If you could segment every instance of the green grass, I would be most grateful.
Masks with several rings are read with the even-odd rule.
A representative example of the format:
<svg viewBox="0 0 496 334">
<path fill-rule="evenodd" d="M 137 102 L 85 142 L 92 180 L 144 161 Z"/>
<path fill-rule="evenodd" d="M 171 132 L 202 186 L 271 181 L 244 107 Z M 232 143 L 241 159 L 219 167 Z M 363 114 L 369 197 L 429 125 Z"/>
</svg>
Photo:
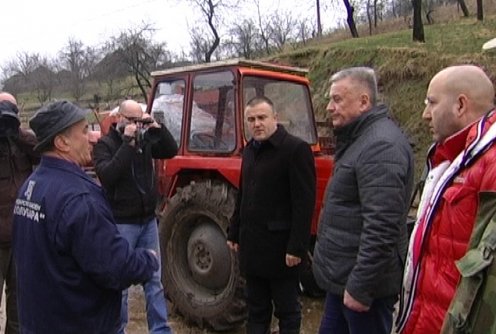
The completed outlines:
<svg viewBox="0 0 496 334">
<path fill-rule="evenodd" d="M 418 43 L 412 41 L 412 31 L 409 29 L 369 37 L 365 37 L 354 39 L 350 39 L 338 42 L 331 46 L 331 48 L 338 48 L 346 50 L 352 50 L 358 48 L 375 48 L 379 46 L 383 48 L 410 48 L 434 52 L 441 52 L 445 54 L 459 54 L 476 53 L 480 52 L 483 43 L 492 38 L 496 37 L 494 33 L 496 30 L 496 21 L 494 16 L 481 23 L 472 18 L 462 19 L 456 22 L 424 26 L 424 30 L 426 43 Z"/>
<path fill-rule="evenodd" d="M 423 166 L 425 152 L 431 142 L 431 138 L 421 117 L 424 107 L 423 101 L 428 84 L 433 75 L 443 68 L 452 65 L 466 63 L 476 64 L 484 68 L 495 83 L 496 81 L 496 52 L 482 52 L 482 45 L 490 39 L 496 37 L 496 16 L 486 16 L 485 22 L 478 22 L 474 18 L 462 19 L 447 23 L 424 26 L 426 43 L 412 42 L 412 29 L 405 29 L 383 34 L 353 39 L 322 42 L 274 56 L 270 59 L 310 68 L 309 75 L 316 115 L 319 120 L 327 119 L 325 108 L 328 101 L 326 95 L 329 88 L 328 79 L 334 73 L 345 67 L 356 66 L 371 66 L 378 72 L 381 99 L 388 105 L 395 120 L 401 125 L 413 144 L 416 156 L 418 175 Z"/>
</svg>

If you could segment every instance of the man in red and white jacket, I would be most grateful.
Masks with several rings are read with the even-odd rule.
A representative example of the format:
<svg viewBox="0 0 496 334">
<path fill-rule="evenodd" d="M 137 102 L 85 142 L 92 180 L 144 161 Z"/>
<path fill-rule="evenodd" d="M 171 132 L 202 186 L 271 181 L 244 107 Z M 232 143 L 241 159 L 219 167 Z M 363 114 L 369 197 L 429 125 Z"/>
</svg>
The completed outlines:
<svg viewBox="0 0 496 334">
<path fill-rule="evenodd" d="M 478 196 L 481 191 L 496 191 L 496 145 L 492 145 L 496 139 L 496 114 L 494 110 L 494 88 L 491 81 L 481 68 L 471 65 L 447 67 L 435 75 L 429 85 L 425 102 L 426 106 L 422 116 L 429 126 L 435 143 L 429 151 L 427 159 L 428 174 L 417 214 L 417 221 L 411 237 L 406 264 L 400 303 L 400 311 L 397 321 L 397 331 L 403 333 L 439 333 L 448 308 L 453 298 L 460 276 L 455 263 L 466 253 L 479 205 Z"/>
</svg>

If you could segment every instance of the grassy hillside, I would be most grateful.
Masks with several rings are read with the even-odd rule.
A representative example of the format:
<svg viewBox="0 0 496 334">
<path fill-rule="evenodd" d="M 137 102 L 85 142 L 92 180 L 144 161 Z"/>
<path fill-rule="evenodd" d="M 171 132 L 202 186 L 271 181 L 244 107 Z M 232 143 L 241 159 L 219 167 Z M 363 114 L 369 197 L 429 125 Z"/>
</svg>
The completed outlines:
<svg viewBox="0 0 496 334">
<path fill-rule="evenodd" d="M 330 42 L 323 42 L 278 55 L 270 59 L 280 62 L 309 67 L 315 108 L 318 119 L 323 120 L 327 119 L 325 108 L 328 101 L 324 96 L 328 90 L 328 80 L 331 74 L 345 67 L 356 66 L 371 66 L 378 72 L 380 90 L 383 101 L 389 106 L 394 117 L 409 136 L 416 152 L 417 171 L 423 168 L 422 164 L 426 149 L 431 142 L 431 138 L 425 125 L 421 120 L 421 114 L 424 108 L 424 100 L 428 82 L 437 71 L 449 65 L 467 63 L 479 65 L 484 68 L 496 85 L 496 52 L 482 52 L 481 46 L 488 40 L 496 37 L 496 16 L 490 16 L 482 23 L 470 18 L 448 23 L 425 26 L 425 44 L 411 42 L 411 30 L 409 29 L 367 37 Z"/>
</svg>

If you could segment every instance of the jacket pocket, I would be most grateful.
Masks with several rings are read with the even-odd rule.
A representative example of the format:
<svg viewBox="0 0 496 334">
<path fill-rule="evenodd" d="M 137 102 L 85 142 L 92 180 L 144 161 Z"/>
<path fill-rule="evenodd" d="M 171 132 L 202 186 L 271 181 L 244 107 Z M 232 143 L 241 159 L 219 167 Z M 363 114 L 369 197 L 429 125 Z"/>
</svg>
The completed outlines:
<svg viewBox="0 0 496 334">
<path fill-rule="evenodd" d="M 439 234 L 451 238 L 455 235 L 455 239 L 462 240 L 468 239 L 472 231 L 473 223 L 468 224 L 467 221 L 473 222 L 475 217 L 476 217 L 478 204 L 478 193 L 476 189 L 470 186 L 464 185 L 455 185 L 447 189 L 447 190 L 443 195 L 446 207 L 445 212 L 449 212 L 449 215 L 443 215 L 442 220 L 450 221 L 450 224 L 446 224 L 439 230 Z M 463 254 L 459 254 L 460 258 Z"/>
<path fill-rule="evenodd" d="M 348 164 L 343 163 L 335 170 L 333 175 L 331 184 L 329 189 L 333 196 L 341 200 L 354 202 L 357 201 L 358 195 L 358 188 L 356 178 L 355 170 L 353 166 Z"/>
</svg>

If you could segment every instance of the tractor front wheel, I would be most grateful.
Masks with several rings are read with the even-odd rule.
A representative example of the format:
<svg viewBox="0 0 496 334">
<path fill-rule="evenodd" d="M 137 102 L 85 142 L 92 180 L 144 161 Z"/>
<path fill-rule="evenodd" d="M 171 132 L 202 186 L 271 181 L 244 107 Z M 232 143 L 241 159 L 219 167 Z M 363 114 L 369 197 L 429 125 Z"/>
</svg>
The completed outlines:
<svg viewBox="0 0 496 334">
<path fill-rule="evenodd" d="M 240 326 L 246 320 L 246 306 L 243 296 L 244 281 L 239 273 L 237 256 L 226 245 L 226 231 L 235 206 L 235 189 L 226 184 L 213 181 L 196 182 L 178 190 L 167 205 L 160 220 L 160 244 L 162 252 L 162 280 L 167 294 L 175 309 L 188 320 L 201 327 L 209 327 L 215 330 L 224 331 Z"/>
</svg>

